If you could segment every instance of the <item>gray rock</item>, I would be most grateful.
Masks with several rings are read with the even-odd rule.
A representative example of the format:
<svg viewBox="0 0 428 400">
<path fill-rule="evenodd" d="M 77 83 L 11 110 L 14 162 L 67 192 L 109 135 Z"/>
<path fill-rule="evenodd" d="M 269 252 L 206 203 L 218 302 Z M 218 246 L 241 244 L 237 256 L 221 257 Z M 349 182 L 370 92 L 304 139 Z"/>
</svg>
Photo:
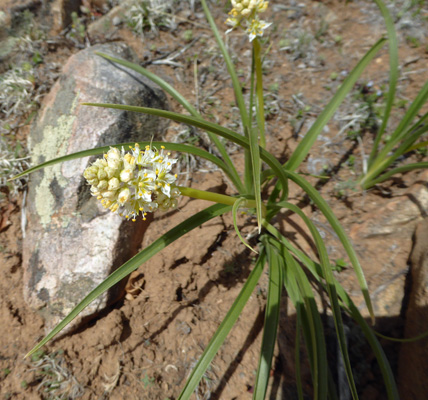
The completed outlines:
<svg viewBox="0 0 428 400">
<path fill-rule="evenodd" d="M 83 158 L 52 166 L 33 174 L 30 180 L 27 201 L 27 226 L 23 252 L 24 284 L 24 297 L 32 307 L 42 310 L 48 331 L 71 311 L 78 302 L 113 271 L 136 253 L 146 226 L 143 220 L 135 223 L 124 221 L 117 215 L 105 210 L 90 193 L 82 174 L 84 170 L 93 159 Z M 164 120 L 142 114 L 78 105 L 83 102 L 117 103 L 158 108 L 166 108 L 166 98 L 162 91 L 153 87 L 150 82 L 134 72 L 108 62 L 93 52 L 100 51 L 123 58 L 135 61 L 130 49 L 124 45 L 116 43 L 96 46 L 82 51 L 71 57 L 64 67 L 63 74 L 46 97 L 30 136 L 30 145 L 33 165 L 64 155 L 91 148 L 113 144 L 142 140 L 159 139 L 159 134 L 166 126 Z M 123 286 L 119 285 L 97 299 L 82 313 L 73 326 L 86 316 L 92 315 L 105 307 L 122 293 Z"/>
<path fill-rule="evenodd" d="M 415 337 L 423 333 L 428 331 L 428 217 L 417 226 L 414 238 L 414 244 L 411 256 L 411 285 L 407 310 L 406 312 L 405 333 L 406 338 Z M 400 350 L 399 373 L 399 387 L 403 399 L 424 399 L 428 398 L 428 387 L 426 383 L 426 375 L 428 368 L 428 340 L 425 338 L 414 342 L 403 343 Z"/>
<path fill-rule="evenodd" d="M 93 40 L 98 39 L 103 39 L 107 38 L 111 39 L 117 36 L 118 30 L 119 25 L 126 20 L 126 12 L 131 6 L 132 1 L 128 0 L 124 0 L 118 5 L 114 7 L 106 14 L 94 21 L 88 25 L 88 33 L 89 37 Z"/>
</svg>

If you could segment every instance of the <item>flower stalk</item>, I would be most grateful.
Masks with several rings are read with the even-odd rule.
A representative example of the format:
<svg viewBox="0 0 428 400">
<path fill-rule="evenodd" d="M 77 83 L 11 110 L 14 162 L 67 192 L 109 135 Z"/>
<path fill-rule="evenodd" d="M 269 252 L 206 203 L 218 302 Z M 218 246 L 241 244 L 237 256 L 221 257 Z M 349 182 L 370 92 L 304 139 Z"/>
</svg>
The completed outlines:
<svg viewBox="0 0 428 400">
<path fill-rule="evenodd" d="M 256 89 L 258 106 L 257 109 L 257 119 L 259 130 L 260 139 L 259 137 L 259 143 L 262 148 L 266 148 L 265 129 L 264 101 L 263 90 L 263 82 L 261 50 L 261 46 L 259 41 L 257 37 L 253 41 L 253 51 L 254 61 L 256 76 Z"/>
<path fill-rule="evenodd" d="M 233 206 L 237 200 L 241 199 L 237 197 L 233 197 L 217 193 L 186 187 L 178 186 L 177 188 L 181 193 L 182 195 L 196 199 L 200 199 L 227 205 Z M 251 199 L 247 199 L 242 203 L 242 207 L 251 208 L 256 208 L 256 201 Z"/>
</svg>

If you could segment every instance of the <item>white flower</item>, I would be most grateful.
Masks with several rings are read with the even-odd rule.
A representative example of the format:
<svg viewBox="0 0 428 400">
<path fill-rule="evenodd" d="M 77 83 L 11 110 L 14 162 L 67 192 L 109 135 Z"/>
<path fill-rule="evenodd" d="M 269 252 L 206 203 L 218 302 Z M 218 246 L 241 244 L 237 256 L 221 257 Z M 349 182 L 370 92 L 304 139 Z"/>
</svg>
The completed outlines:
<svg viewBox="0 0 428 400">
<path fill-rule="evenodd" d="M 229 13 L 230 17 L 226 20 L 226 24 L 232 27 L 225 32 L 228 33 L 241 26 L 241 28 L 243 19 L 247 27 L 246 31 L 251 41 L 255 38 L 263 35 L 263 31 L 271 25 L 271 23 L 267 23 L 263 21 L 259 20 L 258 14 L 265 12 L 268 6 L 268 2 L 263 0 L 235 0 L 231 1 L 233 8 Z"/>
<path fill-rule="evenodd" d="M 273 23 L 267 23 L 263 20 L 253 19 L 249 25 L 247 32 L 248 33 L 250 42 L 254 40 L 256 37 L 260 37 L 264 35 L 263 34 L 264 30 L 268 28 Z"/>
<path fill-rule="evenodd" d="M 124 205 L 130 199 L 131 193 L 129 189 L 130 188 L 123 188 L 119 193 L 117 197 L 117 200 L 120 205 Z"/>
<path fill-rule="evenodd" d="M 158 209 L 165 211 L 176 208 L 178 203 L 177 199 L 181 194 L 180 190 L 175 186 L 177 176 L 169 173 L 177 160 L 170 157 L 170 153 L 166 153 L 165 149 L 162 145 L 160 151 L 147 145 L 142 151 L 137 143 L 134 147 L 130 146 L 130 152 L 121 151 L 116 148 L 112 148 L 105 154 L 103 159 L 98 159 L 84 171 L 84 176 L 91 187 L 91 194 L 101 201 L 102 205 L 113 212 L 117 212 L 126 218 L 135 221 L 140 212 L 145 221 L 147 212 L 153 212 Z"/>
</svg>

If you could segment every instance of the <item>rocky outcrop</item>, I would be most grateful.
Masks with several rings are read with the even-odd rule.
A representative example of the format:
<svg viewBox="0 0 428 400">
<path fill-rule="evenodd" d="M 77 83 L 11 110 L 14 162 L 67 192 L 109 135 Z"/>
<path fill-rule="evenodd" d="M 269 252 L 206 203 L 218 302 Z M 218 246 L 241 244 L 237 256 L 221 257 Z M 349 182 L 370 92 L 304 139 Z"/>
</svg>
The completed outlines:
<svg viewBox="0 0 428 400">
<path fill-rule="evenodd" d="M 27 223 L 23 254 L 24 277 L 25 283 L 24 295 L 27 302 L 43 313 L 48 331 L 71 311 L 74 306 L 92 289 L 100 283 L 115 269 L 136 253 L 146 226 L 143 221 L 128 222 L 101 207 L 91 195 L 82 175 L 84 170 L 93 159 L 84 158 L 54 165 L 31 175 L 26 209 Z M 159 139 L 159 134 L 165 126 L 165 122 L 147 115 L 109 109 L 79 106 L 83 102 L 119 103 L 165 109 L 166 99 L 164 94 L 141 76 L 128 69 L 117 66 L 96 55 L 94 51 L 100 51 L 123 58 L 135 61 L 133 54 L 125 45 L 116 43 L 97 46 L 81 51 L 70 58 L 64 67 L 63 74 L 46 97 L 30 136 L 30 146 L 33 165 L 61 156 L 90 148 L 140 140 Z M 116 286 L 91 304 L 80 316 L 76 322 L 99 311 L 120 295 L 121 287 Z"/>
</svg>

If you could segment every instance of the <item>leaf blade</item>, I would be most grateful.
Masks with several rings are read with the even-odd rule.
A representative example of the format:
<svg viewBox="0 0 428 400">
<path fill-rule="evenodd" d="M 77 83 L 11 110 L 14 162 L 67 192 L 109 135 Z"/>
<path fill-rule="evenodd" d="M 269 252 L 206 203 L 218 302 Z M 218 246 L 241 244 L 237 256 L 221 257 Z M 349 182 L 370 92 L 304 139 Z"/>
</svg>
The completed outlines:
<svg viewBox="0 0 428 400">
<path fill-rule="evenodd" d="M 99 285 L 88 294 L 60 323 L 24 357 L 27 357 L 33 354 L 50 340 L 66 326 L 88 305 L 99 296 L 122 279 L 138 268 L 141 264 L 145 262 L 164 248 L 188 232 L 205 222 L 230 210 L 230 206 L 215 204 L 192 216 L 182 223 L 173 228 L 124 264 L 111 274 Z"/>
<path fill-rule="evenodd" d="M 191 374 L 187 380 L 186 384 L 177 400 L 182 400 L 190 398 L 207 367 L 211 362 L 220 347 L 224 341 L 248 300 L 261 276 L 265 262 L 265 252 L 262 250 L 255 266 L 246 281 L 242 289 L 226 316 L 223 320 L 216 332 L 210 341 Z"/>
</svg>

